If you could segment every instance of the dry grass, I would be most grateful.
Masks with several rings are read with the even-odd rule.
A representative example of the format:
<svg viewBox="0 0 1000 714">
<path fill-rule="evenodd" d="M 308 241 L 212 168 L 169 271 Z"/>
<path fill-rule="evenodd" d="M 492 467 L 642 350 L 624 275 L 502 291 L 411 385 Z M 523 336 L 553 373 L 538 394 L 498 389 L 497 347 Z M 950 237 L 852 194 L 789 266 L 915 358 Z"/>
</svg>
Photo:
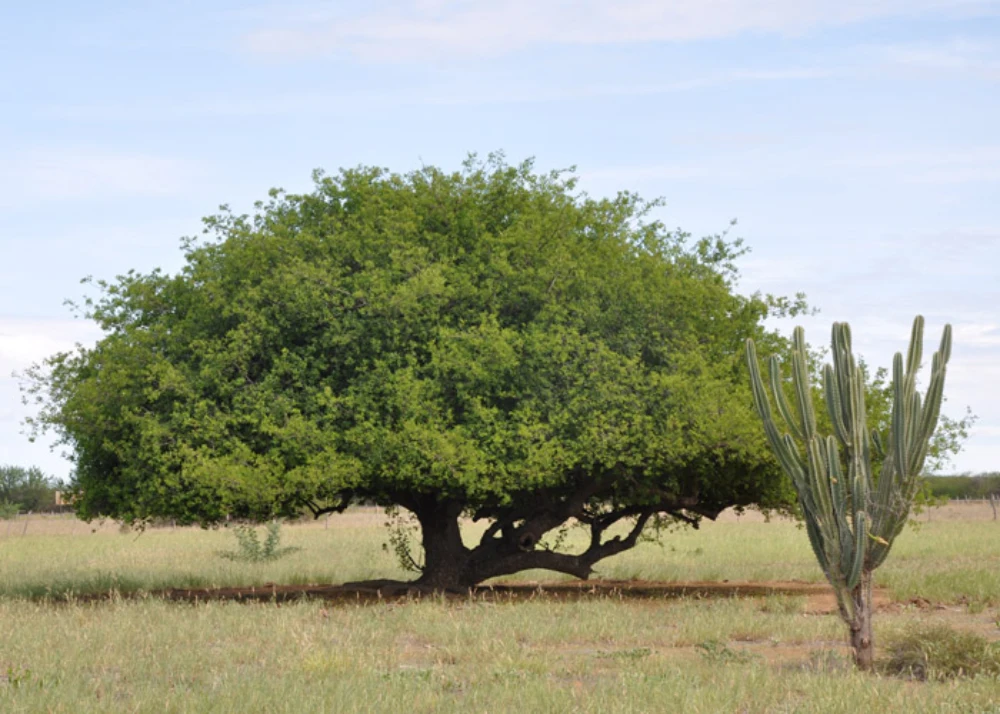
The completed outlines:
<svg viewBox="0 0 1000 714">
<path fill-rule="evenodd" d="M 575 600 L 431 599 L 334 606 L 324 602 L 242 604 L 213 602 L 185 605 L 151 598 L 85 603 L 71 594 L 111 589 L 145 591 L 161 587 L 340 582 L 369 577 L 405 577 L 382 547 L 381 514 L 360 510 L 324 521 L 286 527 L 284 543 L 303 549 L 277 562 L 257 565 L 232 563 L 214 555 L 235 542 L 229 532 L 181 528 L 122 534 L 114 523 L 92 529 L 69 518 L 32 518 L 23 537 L 15 521 L 8 537 L 0 522 L 0 712 L 507 712 L 881 712 L 1000 712 L 1000 681 L 996 677 L 917 683 L 895 678 L 856 675 L 848 664 L 843 627 L 836 615 L 817 615 L 803 597 L 632 599 L 603 596 Z M 930 621 L 977 633 L 993 642 L 1000 638 L 1000 526 L 969 508 L 966 521 L 934 516 L 929 524 L 903 535 L 879 576 L 897 602 L 879 611 L 875 632 L 881 643 Z M 667 535 L 663 545 L 646 544 L 600 568 L 603 577 L 657 580 L 822 580 L 803 533 L 793 522 L 763 520 L 750 514 Z M 48 592 L 59 598 L 27 599 Z"/>
</svg>

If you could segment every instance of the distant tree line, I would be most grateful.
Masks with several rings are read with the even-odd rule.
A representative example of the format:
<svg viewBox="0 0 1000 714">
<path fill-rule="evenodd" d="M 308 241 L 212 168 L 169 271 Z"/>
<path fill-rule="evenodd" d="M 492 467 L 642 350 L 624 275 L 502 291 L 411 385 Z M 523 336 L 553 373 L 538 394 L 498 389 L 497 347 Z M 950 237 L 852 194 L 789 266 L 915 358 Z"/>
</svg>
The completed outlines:
<svg viewBox="0 0 1000 714">
<path fill-rule="evenodd" d="M 976 475 L 954 476 L 926 476 L 926 482 L 931 492 L 934 497 L 945 497 L 951 499 L 987 499 L 992 496 L 996 498 L 1000 497 L 1000 472 L 990 472 Z"/>
<path fill-rule="evenodd" d="M 47 475 L 36 467 L 25 468 L 18 466 L 6 465 L 0 467 L 0 512 L 14 516 L 19 511 L 30 511 L 35 512 L 52 510 L 56 507 L 57 493 L 60 487 L 60 481 Z"/>
</svg>

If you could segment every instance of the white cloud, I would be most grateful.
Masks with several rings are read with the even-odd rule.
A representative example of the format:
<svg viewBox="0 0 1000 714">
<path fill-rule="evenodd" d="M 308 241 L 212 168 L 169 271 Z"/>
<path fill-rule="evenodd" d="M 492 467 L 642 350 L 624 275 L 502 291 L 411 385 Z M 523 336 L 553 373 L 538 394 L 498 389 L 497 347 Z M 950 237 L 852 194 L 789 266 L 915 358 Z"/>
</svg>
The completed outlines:
<svg viewBox="0 0 1000 714">
<path fill-rule="evenodd" d="M 994 0 L 756 0 L 620 0 L 614 3 L 603 0 L 492 0 L 485 2 L 462 0 L 395 2 L 387 8 L 356 16 L 331 19 L 322 15 L 296 13 L 298 21 L 275 17 L 275 26 L 257 30 L 246 37 L 247 48 L 256 53 L 292 56 L 306 56 L 345 50 L 365 59 L 397 61 L 418 57 L 495 56 L 542 44 L 595 44 L 682 41 L 728 37 L 745 33 L 797 34 L 819 27 L 938 10 L 973 12 L 996 9 Z"/>
<path fill-rule="evenodd" d="M 67 147 L 24 150 L 0 166 L 0 194 L 4 203 L 15 204 L 23 198 L 49 200 L 84 199 L 129 196 L 161 196 L 175 194 L 190 188 L 192 181 L 204 171 L 204 167 L 193 161 L 138 153 L 129 153 L 89 148 Z"/>
</svg>

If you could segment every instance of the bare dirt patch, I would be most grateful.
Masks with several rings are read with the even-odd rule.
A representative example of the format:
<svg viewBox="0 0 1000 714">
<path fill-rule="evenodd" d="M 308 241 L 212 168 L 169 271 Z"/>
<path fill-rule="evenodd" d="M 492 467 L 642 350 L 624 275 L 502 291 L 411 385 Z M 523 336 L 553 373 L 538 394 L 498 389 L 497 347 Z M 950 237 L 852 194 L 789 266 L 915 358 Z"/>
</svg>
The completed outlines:
<svg viewBox="0 0 1000 714">
<path fill-rule="evenodd" d="M 741 581 L 669 582 L 592 580 L 554 583 L 529 582 L 479 586 L 465 590 L 444 592 L 427 590 L 415 585 L 388 581 L 339 585 L 290 585 L 268 584 L 253 587 L 205 589 L 171 589 L 149 592 L 144 595 L 172 600 L 192 602 L 214 600 L 284 602 L 307 598 L 346 604 L 429 597 L 441 597 L 449 599 L 466 599 L 517 601 L 540 599 L 553 600 L 576 600 L 594 598 L 642 599 L 760 597 L 781 595 L 806 597 L 804 612 L 812 614 L 836 613 L 836 601 L 832 589 L 828 585 L 793 581 Z M 876 589 L 875 604 L 878 609 L 890 605 L 889 593 Z"/>
</svg>

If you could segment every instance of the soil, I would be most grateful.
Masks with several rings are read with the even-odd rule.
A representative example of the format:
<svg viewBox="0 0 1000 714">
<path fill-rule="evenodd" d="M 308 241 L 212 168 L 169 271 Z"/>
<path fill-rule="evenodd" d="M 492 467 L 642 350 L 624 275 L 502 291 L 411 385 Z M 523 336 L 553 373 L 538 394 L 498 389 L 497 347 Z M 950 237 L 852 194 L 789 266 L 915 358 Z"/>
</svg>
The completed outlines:
<svg viewBox="0 0 1000 714">
<path fill-rule="evenodd" d="M 427 590 L 413 584 L 394 581 L 375 581 L 337 585 L 290 585 L 268 584 L 253 587 L 206 589 L 171 589 L 149 592 L 149 596 L 180 601 L 198 601 L 215 600 L 285 602 L 304 598 L 324 600 L 342 604 L 416 598 L 430 596 L 452 599 L 511 600 L 528 600 L 541 598 L 559 600 L 574 600 L 592 598 L 651 599 L 688 597 L 694 598 L 759 597 L 774 595 L 802 596 L 806 598 L 804 612 L 815 614 L 836 613 L 836 601 L 832 589 L 828 585 L 793 581 L 769 581 L 673 582 L 590 580 L 552 583 L 528 582 L 481 586 L 465 590 L 444 592 Z M 876 589 L 874 596 L 876 610 L 891 606 L 888 592 Z"/>
</svg>

